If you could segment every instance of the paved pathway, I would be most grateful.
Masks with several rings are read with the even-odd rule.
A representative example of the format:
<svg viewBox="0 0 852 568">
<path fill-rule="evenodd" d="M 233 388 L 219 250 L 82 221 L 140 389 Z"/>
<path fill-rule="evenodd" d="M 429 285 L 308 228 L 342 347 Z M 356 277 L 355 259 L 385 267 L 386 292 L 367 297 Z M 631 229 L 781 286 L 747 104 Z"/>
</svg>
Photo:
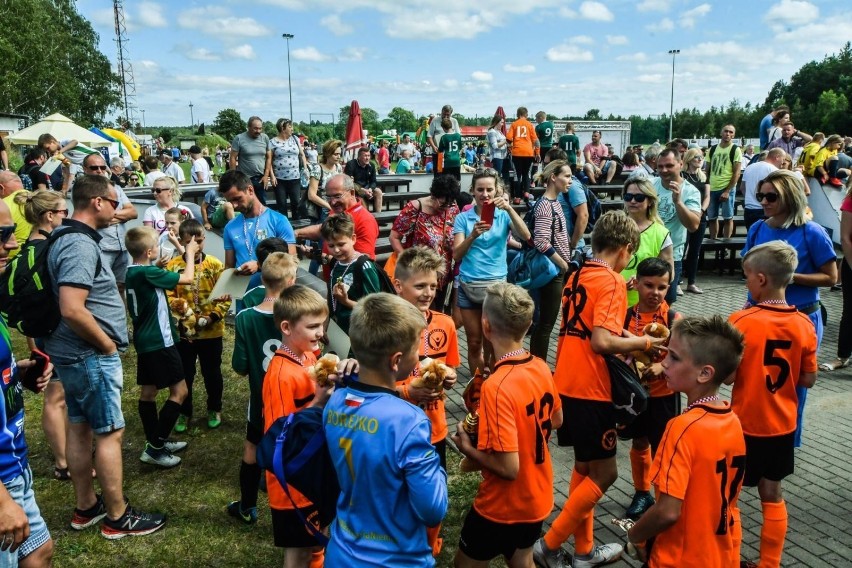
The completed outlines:
<svg viewBox="0 0 852 568">
<path fill-rule="evenodd" d="M 803 446 L 796 454 L 796 473 L 785 480 L 784 486 L 789 516 L 789 526 L 782 565 L 786 567 L 852 567 L 852 367 L 832 373 L 821 372 L 808 398 Z M 678 311 L 687 315 L 729 314 L 741 307 L 745 298 L 745 288 L 738 276 L 713 276 L 701 274 L 698 281 L 705 293 L 701 295 L 686 294 L 674 305 Z M 618 455 L 619 479 L 608 491 L 596 509 L 595 542 L 623 542 L 623 532 L 609 524 L 611 518 L 622 516 L 633 495 L 627 442 L 621 442 Z M 760 502 L 755 489 L 744 489 L 740 498 L 744 532 L 742 558 L 757 559 L 761 518 Z M 832 359 L 835 353 L 842 299 L 840 292 L 825 291 L 821 295 L 829 314 L 820 356 L 820 362 Z M 573 458 L 572 449 L 556 447 L 555 437 L 551 445 L 556 481 L 554 489 L 557 509 L 548 521 L 553 519 L 565 500 Z M 447 402 L 448 421 L 453 425 L 464 417 L 464 409 L 459 389 L 451 393 Z M 621 561 L 611 566 L 638 566 L 637 562 Z M 469 370 L 461 369 L 462 383 L 469 377 Z M 461 333 L 462 358 L 466 360 L 464 338 Z M 552 365 L 555 355 L 555 341 L 549 357 Z"/>
</svg>

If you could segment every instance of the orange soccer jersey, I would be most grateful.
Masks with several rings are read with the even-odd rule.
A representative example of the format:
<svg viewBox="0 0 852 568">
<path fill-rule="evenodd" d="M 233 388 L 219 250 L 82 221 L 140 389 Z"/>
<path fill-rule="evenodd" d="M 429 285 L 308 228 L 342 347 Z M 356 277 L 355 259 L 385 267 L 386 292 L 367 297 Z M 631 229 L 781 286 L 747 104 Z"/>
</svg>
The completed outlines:
<svg viewBox="0 0 852 568">
<path fill-rule="evenodd" d="M 451 317 L 439 312 L 430 311 L 426 312 L 427 325 L 423 332 L 419 350 L 420 360 L 427 358 L 434 359 L 454 368 L 460 365 L 457 334 L 456 328 Z M 432 425 L 432 433 L 431 440 L 433 444 L 445 439 L 448 434 L 448 430 L 444 400 L 440 398 L 432 402 L 419 405 L 430 420 Z M 414 373 L 399 384 L 408 385 L 414 378 L 418 368 L 415 368 Z M 406 400 L 410 400 L 403 396 Z"/>
<path fill-rule="evenodd" d="M 482 516 L 497 523 L 529 523 L 541 521 L 549 515 L 553 507 L 553 474 L 548 444 L 552 426 L 551 418 L 562 406 L 549 369 L 544 361 L 528 353 L 500 361 L 491 375 L 483 384 L 480 398 L 478 449 L 487 452 L 518 452 L 520 469 L 515 480 L 506 480 L 487 470 L 482 471 L 483 478 L 472 507 Z"/>
<path fill-rule="evenodd" d="M 681 513 L 677 523 L 655 537 L 648 565 L 654 568 L 729 568 L 740 564 L 739 540 L 741 531 L 737 502 L 745 471 L 745 442 L 739 420 L 730 407 L 721 408 L 699 405 L 669 421 L 653 463 L 652 482 L 656 489 L 658 498 L 662 492 L 682 501 Z"/>
<path fill-rule="evenodd" d="M 534 147 L 535 143 L 538 139 L 533 126 L 530 121 L 525 118 L 520 118 L 509 124 L 507 128 L 506 138 L 511 145 L 511 155 L 517 157 L 534 157 L 535 153 Z"/>
<path fill-rule="evenodd" d="M 317 360 L 312 353 L 305 353 L 304 365 L 296 360 L 283 349 L 279 349 L 271 359 L 264 379 L 262 395 L 264 411 L 264 431 L 268 430 L 275 420 L 304 408 L 312 401 L 315 395 L 315 384 L 308 374 L 306 367 L 314 364 Z M 273 473 L 266 472 L 269 503 L 271 508 L 281 510 L 290 510 L 295 507 Z M 310 506 L 311 502 L 293 488 L 289 489 L 294 501 L 299 508 Z"/>
<path fill-rule="evenodd" d="M 563 292 L 562 303 L 562 321 L 559 334 L 556 369 L 554 378 L 560 394 L 572 398 L 602 401 L 611 401 L 611 388 L 608 370 L 603 356 L 592 352 L 591 334 L 594 327 L 602 327 L 614 335 L 621 335 L 627 309 L 626 285 L 620 274 L 595 261 L 588 261 L 580 271 L 576 292 L 574 288 L 574 276 L 569 277 Z"/>
<path fill-rule="evenodd" d="M 652 323 L 658 323 L 664 325 L 670 329 L 673 321 L 669 321 L 669 306 L 664 300 L 656 311 L 651 313 L 643 313 L 638 311 L 638 307 L 635 306 L 629 309 L 625 323 L 625 329 L 634 334 L 639 336 L 644 335 L 643 331 L 646 326 Z M 671 395 L 675 392 L 668 388 L 664 376 L 661 376 L 650 379 L 649 384 L 650 389 L 648 394 L 652 397 L 662 397 Z M 673 313 L 674 320 L 677 316 Z"/>
<path fill-rule="evenodd" d="M 801 373 L 817 372 L 817 340 L 814 325 L 807 316 L 797 311 L 795 307 L 762 304 L 736 312 L 728 320 L 745 335 L 745 349 L 732 389 L 732 408 L 739 417 L 745 434 L 758 437 L 777 436 L 791 433 L 796 430 L 798 397 L 796 389 Z"/>
</svg>

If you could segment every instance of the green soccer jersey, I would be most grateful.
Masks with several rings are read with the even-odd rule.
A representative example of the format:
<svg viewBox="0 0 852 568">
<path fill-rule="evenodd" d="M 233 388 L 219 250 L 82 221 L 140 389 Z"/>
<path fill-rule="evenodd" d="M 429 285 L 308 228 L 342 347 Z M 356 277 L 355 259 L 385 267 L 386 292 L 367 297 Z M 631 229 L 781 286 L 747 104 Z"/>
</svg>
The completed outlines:
<svg viewBox="0 0 852 568">
<path fill-rule="evenodd" d="M 173 346 L 178 335 L 174 320 L 171 315 L 164 290 L 176 288 L 181 275 L 153 265 L 130 265 L 126 275 L 126 287 L 127 303 L 134 329 L 133 340 L 137 353 L 146 353 Z"/>
<path fill-rule="evenodd" d="M 573 134 L 563 134 L 558 141 L 558 147 L 567 153 L 569 162 L 573 165 L 576 165 L 579 148 L 579 138 Z"/>
<path fill-rule="evenodd" d="M 263 380 L 271 359 L 281 343 L 281 331 L 275 326 L 273 313 L 261 310 L 256 307 L 241 310 L 235 318 L 235 335 L 232 359 L 232 368 L 239 373 L 248 373 L 250 397 L 249 395 L 248 422 L 262 431 L 264 427 L 262 396 Z"/>
<path fill-rule="evenodd" d="M 540 143 L 541 153 L 543 154 L 553 146 L 553 139 L 554 127 L 552 121 L 544 121 L 541 123 L 536 124 L 535 129 L 536 135 Z"/>
<path fill-rule="evenodd" d="M 330 298 L 332 318 L 348 336 L 352 310 L 341 306 L 333 299 L 331 289 L 340 279 L 347 289 L 348 299 L 355 301 L 369 294 L 381 291 L 381 285 L 378 273 L 378 268 L 369 258 L 359 264 L 359 258 L 347 264 L 336 262 L 332 269 L 328 285 L 328 297 Z M 442 138 L 443 142 L 447 135 Z"/>
<path fill-rule="evenodd" d="M 443 166 L 446 168 L 459 168 L 461 164 L 462 137 L 460 133 L 453 132 L 442 136 L 439 145 L 439 152 L 444 152 Z"/>
<path fill-rule="evenodd" d="M 266 296 L 266 291 L 265 286 L 261 285 L 253 288 L 245 293 L 242 299 L 243 305 L 243 309 L 246 309 L 254 307 L 262 303 Z"/>
</svg>

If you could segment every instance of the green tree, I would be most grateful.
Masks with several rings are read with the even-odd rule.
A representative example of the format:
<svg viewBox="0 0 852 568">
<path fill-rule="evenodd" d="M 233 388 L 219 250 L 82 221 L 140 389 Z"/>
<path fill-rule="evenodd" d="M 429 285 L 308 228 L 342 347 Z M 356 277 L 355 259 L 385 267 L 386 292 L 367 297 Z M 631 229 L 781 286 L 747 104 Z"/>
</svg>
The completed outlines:
<svg viewBox="0 0 852 568">
<path fill-rule="evenodd" d="M 3 63 L 3 71 L 0 75 L 0 111 L 29 115 L 37 119 L 54 112 L 60 112 L 82 125 L 102 124 L 105 115 L 120 104 L 119 89 L 120 79 L 112 72 L 109 59 L 98 50 L 99 37 L 85 18 L 78 13 L 74 0 L 16 0 L 0 2 L 0 18 L 7 33 L 0 35 L 0 59 Z"/>
<path fill-rule="evenodd" d="M 157 136 L 163 139 L 164 143 L 167 143 L 175 137 L 175 133 L 173 129 L 166 127 L 160 130 Z"/>
<path fill-rule="evenodd" d="M 588 120 L 602 120 L 601 114 L 599 109 L 593 108 L 587 111 L 583 118 L 583 119 Z"/>
<path fill-rule="evenodd" d="M 389 128 L 396 128 L 398 133 L 413 131 L 417 130 L 418 123 L 417 118 L 412 111 L 399 107 L 394 107 L 388 113 L 388 118 L 391 122 L 392 126 Z"/>
<path fill-rule="evenodd" d="M 229 141 L 237 134 L 246 130 L 247 124 L 241 117 L 238 111 L 232 108 L 227 108 L 219 111 L 213 123 L 213 130 L 222 137 Z"/>
<path fill-rule="evenodd" d="M 263 121 L 263 132 L 271 138 L 277 136 L 277 131 L 273 122 L 269 121 Z"/>
<path fill-rule="evenodd" d="M 374 110 L 367 107 L 360 107 L 363 128 L 367 130 L 370 135 L 374 135 L 380 132 L 381 128 L 378 113 Z M 339 111 L 339 124 L 343 125 L 342 128 L 343 136 L 345 136 L 345 130 L 348 123 L 350 108 L 349 104 L 348 106 L 341 107 Z"/>
</svg>

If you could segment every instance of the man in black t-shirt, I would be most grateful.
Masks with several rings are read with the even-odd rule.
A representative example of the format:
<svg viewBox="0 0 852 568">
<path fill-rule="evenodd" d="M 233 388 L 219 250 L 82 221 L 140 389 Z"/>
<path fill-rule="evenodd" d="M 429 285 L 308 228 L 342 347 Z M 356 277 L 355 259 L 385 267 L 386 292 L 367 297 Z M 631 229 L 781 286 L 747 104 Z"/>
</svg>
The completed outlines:
<svg viewBox="0 0 852 568">
<path fill-rule="evenodd" d="M 36 147 L 30 150 L 25 157 L 24 164 L 18 172 L 19 175 L 27 175 L 30 179 L 32 183 L 32 188 L 34 191 L 40 189 L 52 189 L 52 185 L 49 176 L 39 170 L 48 159 L 48 154 L 44 149 Z"/>
<path fill-rule="evenodd" d="M 368 199 L 372 199 L 374 206 L 374 211 L 378 212 L 382 210 L 382 191 L 376 187 L 377 183 L 376 178 L 376 168 L 370 160 L 370 151 L 368 147 L 363 147 L 358 149 L 357 158 L 349 161 L 344 168 L 344 173 L 352 178 L 361 189 L 356 189 L 356 193 L 361 197 Z"/>
</svg>

